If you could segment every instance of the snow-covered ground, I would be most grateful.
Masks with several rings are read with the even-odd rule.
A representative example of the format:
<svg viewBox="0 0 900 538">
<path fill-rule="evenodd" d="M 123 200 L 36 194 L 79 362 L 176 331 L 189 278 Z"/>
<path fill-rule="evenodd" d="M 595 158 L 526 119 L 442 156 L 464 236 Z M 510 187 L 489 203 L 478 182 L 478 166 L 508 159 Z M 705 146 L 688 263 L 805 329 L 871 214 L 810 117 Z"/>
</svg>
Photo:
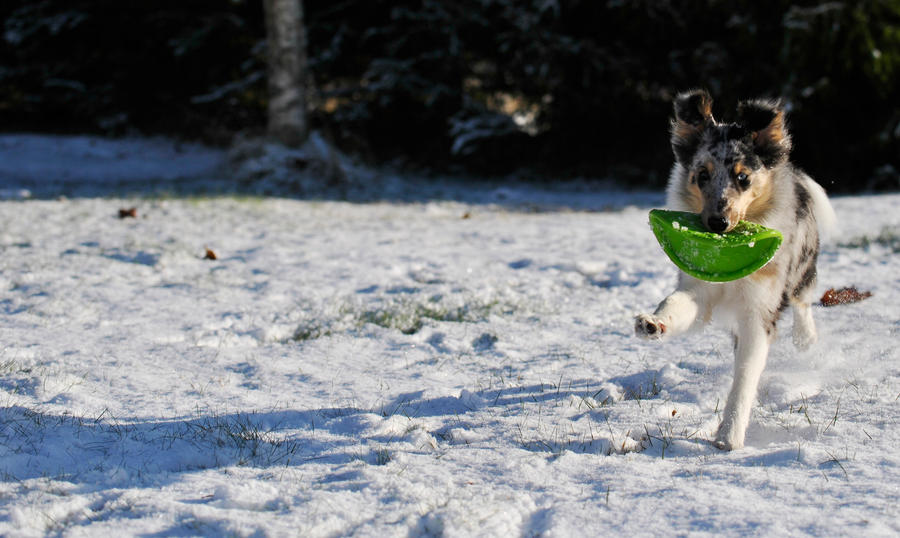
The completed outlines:
<svg viewBox="0 0 900 538">
<path fill-rule="evenodd" d="M 855 285 L 874 294 L 862 303 L 815 310 L 821 341 L 808 353 L 791 347 L 787 315 L 772 351 L 744 449 L 724 454 L 708 444 L 731 381 L 730 337 L 716 328 L 660 345 L 632 337 L 632 315 L 652 308 L 675 285 L 676 271 L 660 251 L 647 224 L 647 211 L 662 195 L 485 188 L 454 200 L 360 203 L 235 195 L 211 197 L 101 196 L 145 181 L 207 179 L 225 156 L 196 146 L 170 152 L 165 142 L 5 136 L 0 145 L 0 288 L 0 535 L 476 536 L 683 535 L 897 535 L 900 531 L 900 195 L 835 198 L 841 228 L 821 256 L 819 289 Z M 59 189 L 75 188 L 76 198 L 29 199 L 23 191 L 41 192 L 41 176 Z M 119 210 L 132 207 L 138 217 L 118 219 Z M 53 148 L 70 147 L 65 160 L 53 157 Z"/>
</svg>

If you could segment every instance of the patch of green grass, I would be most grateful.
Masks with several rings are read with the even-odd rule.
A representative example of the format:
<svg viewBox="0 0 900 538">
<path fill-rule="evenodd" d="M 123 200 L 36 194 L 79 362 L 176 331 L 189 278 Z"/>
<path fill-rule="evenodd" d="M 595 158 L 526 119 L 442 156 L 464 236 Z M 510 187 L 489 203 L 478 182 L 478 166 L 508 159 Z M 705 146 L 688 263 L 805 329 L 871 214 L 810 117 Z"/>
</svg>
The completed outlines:
<svg viewBox="0 0 900 538">
<path fill-rule="evenodd" d="M 185 423 L 185 439 L 200 446 L 205 445 L 214 450 L 222 450 L 239 465 L 260 465 L 289 464 L 292 458 L 299 448 L 299 444 L 295 441 L 279 439 L 272 431 L 263 428 L 248 416 L 238 414 L 233 417 L 222 417 L 214 415 Z"/>
<path fill-rule="evenodd" d="M 388 329 L 398 330 L 405 334 L 416 334 L 429 322 L 475 323 L 485 321 L 492 315 L 509 315 L 516 311 L 515 305 L 497 300 L 464 300 L 458 303 L 437 294 L 431 297 L 408 297 L 383 299 L 373 305 L 362 305 L 347 303 L 340 306 L 335 315 L 312 318 L 300 324 L 294 334 L 293 339 L 297 341 L 306 341 L 328 336 L 337 333 L 358 330 L 369 324 Z"/>
<path fill-rule="evenodd" d="M 657 374 L 654 374 L 648 384 L 641 383 L 633 387 L 629 387 L 625 389 L 624 400 L 636 400 L 640 404 L 643 399 L 653 398 L 657 396 L 661 393 L 661 388 L 657 380 Z"/>
<path fill-rule="evenodd" d="M 386 449 L 380 449 L 375 452 L 375 465 L 381 466 L 386 465 L 391 462 L 393 458 L 391 453 Z"/>
<path fill-rule="evenodd" d="M 511 313 L 514 309 L 508 306 L 504 307 L 500 305 L 498 301 L 480 302 L 466 302 L 460 305 L 450 305 L 438 298 L 433 297 L 425 301 L 418 301 L 414 299 L 407 299 L 391 302 L 385 305 L 361 312 L 358 318 L 360 324 L 370 323 L 385 328 L 401 330 L 404 334 L 416 334 L 429 321 L 462 323 L 485 321 L 493 313 Z"/>
<path fill-rule="evenodd" d="M 859 248 L 866 249 L 873 245 L 878 245 L 889 249 L 894 253 L 900 253 L 900 227 L 885 226 L 875 237 L 864 236 L 853 239 L 848 242 L 839 244 L 840 247 L 847 248 Z"/>
<path fill-rule="evenodd" d="M 330 336 L 333 332 L 327 325 L 320 325 L 312 321 L 302 323 L 295 331 L 292 337 L 293 340 L 302 342 L 303 341 L 313 340 L 324 337 Z"/>
<path fill-rule="evenodd" d="M 4 360 L 0 360 L 0 375 L 6 376 L 11 375 L 31 374 L 35 370 L 30 366 L 25 366 L 15 359 L 12 358 Z"/>
</svg>

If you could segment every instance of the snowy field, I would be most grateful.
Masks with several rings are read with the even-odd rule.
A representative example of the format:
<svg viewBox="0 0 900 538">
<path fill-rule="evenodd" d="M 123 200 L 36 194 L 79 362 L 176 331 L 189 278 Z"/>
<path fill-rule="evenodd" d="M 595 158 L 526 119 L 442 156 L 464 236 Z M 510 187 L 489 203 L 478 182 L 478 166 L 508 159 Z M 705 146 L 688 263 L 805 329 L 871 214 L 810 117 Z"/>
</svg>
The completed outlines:
<svg viewBox="0 0 900 538">
<path fill-rule="evenodd" d="M 834 198 L 842 228 L 821 255 L 819 290 L 854 285 L 874 296 L 857 304 L 815 310 L 821 342 L 803 354 L 791 347 L 788 314 L 770 356 L 744 449 L 726 454 L 709 445 L 730 384 L 732 355 L 729 336 L 716 328 L 661 344 L 633 338 L 632 315 L 652 309 L 675 285 L 676 271 L 653 239 L 646 213 L 663 196 L 598 190 L 566 193 L 489 186 L 455 199 L 362 203 L 238 195 L 202 196 L 140 195 L 140 184 L 209 179 L 224 156 L 197 147 L 175 148 L 163 141 L 118 141 L 0 136 L 0 420 L 0 535 L 339 536 L 857 535 L 897 536 L 900 524 L 900 195 Z M 119 218 L 119 210 L 133 207 L 137 218 Z M 53 187 L 73 194 L 66 198 L 50 197 Z"/>
</svg>

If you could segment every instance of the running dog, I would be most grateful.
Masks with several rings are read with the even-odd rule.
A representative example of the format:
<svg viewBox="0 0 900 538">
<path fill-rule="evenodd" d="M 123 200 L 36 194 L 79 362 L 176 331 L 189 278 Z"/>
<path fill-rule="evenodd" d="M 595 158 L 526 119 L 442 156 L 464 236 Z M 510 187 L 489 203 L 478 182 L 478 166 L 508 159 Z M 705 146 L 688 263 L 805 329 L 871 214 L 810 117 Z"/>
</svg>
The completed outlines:
<svg viewBox="0 0 900 538">
<path fill-rule="evenodd" d="M 748 277 L 725 283 L 709 283 L 680 273 L 677 289 L 660 303 L 654 313 L 637 315 L 635 322 L 636 335 L 651 340 L 665 339 L 711 321 L 723 323 L 732 330 L 735 354 L 734 379 L 713 444 L 723 450 L 742 448 L 757 389 L 781 312 L 791 305 L 793 312 L 793 343 L 802 349 L 816 342 L 817 335 L 810 306 L 816 283 L 816 265 L 819 247 L 819 230 L 827 231 L 835 225 L 835 215 L 823 188 L 789 162 L 791 139 L 786 127 L 784 106 L 778 101 L 752 100 L 739 103 L 735 123 L 720 123 L 712 117 L 712 99 L 706 91 L 697 90 L 679 94 L 674 101 L 674 119 L 671 125 L 671 143 L 675 158 L 667 190 L 667 204 L 670 209 L 698 213 L 707 229 L 720 234 L 731 230 L 743 219 L 781 231 L 784 242 L 769 263 Z"/>
</svg>

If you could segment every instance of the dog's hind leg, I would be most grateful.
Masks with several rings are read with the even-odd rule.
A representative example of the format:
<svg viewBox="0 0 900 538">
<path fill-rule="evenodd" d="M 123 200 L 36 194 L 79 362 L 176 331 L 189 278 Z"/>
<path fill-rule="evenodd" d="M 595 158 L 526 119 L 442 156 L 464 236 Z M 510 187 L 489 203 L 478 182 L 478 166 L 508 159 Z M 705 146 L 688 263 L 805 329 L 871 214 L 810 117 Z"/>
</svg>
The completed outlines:
<svg viewBox="0 0 900 538">
<path fill-rule="evenodd" d="M 801 349 L 806 349 L 816 342 L 817 338 L 817 333 L 810 304 L 807 302 L 793 301 L 792 306 L 793 318 L 792 339 L 795 346 Z"/>
<path fill-rule="evenodd" d="M 770 338 L 761 322 L 757 320 L 746 320 L 739 324 L 736 337 L 734 379 L 726 404 L 723 415 L 714 443 L 716 447 L 725 450 L 731 450 L 743 447 L 752 407 L 755 400 L 759 381 L 766 362 L 770 343 Z"/>
</svg>

